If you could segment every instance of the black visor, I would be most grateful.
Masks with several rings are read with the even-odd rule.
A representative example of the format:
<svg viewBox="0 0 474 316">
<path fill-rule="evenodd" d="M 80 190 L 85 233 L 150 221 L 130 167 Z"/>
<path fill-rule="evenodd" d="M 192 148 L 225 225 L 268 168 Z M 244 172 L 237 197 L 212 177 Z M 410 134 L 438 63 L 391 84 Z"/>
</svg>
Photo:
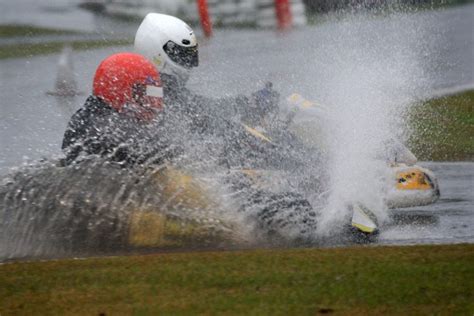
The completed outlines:
<svg viewBox="0 0 474 316">
<path fill-rule="evenodd" d="M 169 57 L 172 61 L 186 68 L 198 67 L 198 49 L 197 45 L 192 47 L 184 47 L 177 44 L 171 41 L 168 41 L 163 48 L 165 52 Z"/>
</svg>

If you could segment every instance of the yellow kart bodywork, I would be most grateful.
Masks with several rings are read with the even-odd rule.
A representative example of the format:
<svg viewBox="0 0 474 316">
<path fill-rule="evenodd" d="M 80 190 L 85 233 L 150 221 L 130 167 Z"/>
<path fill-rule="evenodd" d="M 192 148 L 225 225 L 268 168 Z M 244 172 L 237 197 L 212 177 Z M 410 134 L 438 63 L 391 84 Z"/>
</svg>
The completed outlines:
<svg viewBox="0 0 474 316">
<path fill-rule="evenodd" d="M 212 186 L 207 184 L 202 177 L 194 177 L 192 173 L 168 166 L 138 168 L 133 170 L 126 169 L 117 164 L 91 159 L 76 165 L 64 166 L 48 164 L 43 167 L 9 175 L 4 179 L 6 184 L 0 187 L 0 229 L 5 247 L 12 249 L 10 256 L 45 256 L 70 253 L 92 254 L 119 251 L 126 249 L 157 248 L 163 249 L 221 247 L 231 247 L 237 245 L 245 245 L 246 236 L 243 232 L 241 223 L 235 219 L 235 213 L 222 203 Z"/>
<path fill-rule="evenodd" d="M 433 186 L 427 177 L 426 173 L 421 170 L 421 168 L 413 167 L 408 169 L 396 172 L 396 177 L 397 181 L 396 188 L 399 190 L 432 190 Z"/>
<path fill-rule="evenodd" d="M 131 212 L 129 220 L 128 245 L 135 247 L 172 247 L 183 246 L 196 243 L 231 242 L 236 239 L 237 233 L 236 224 L 223 219 L 217 211 L 223 207 L 205 184 L 188 173 L 168 166 L 153 171 L 150 182 L 160 196 L 161 204 L 135 209 Z"/>
<path fill-rule="evenodd" d="M 386 199 L 387 205 L 391 208 L 402 208 L 427 205 L 435 202 L 440 196 L 439 186 L 435 176 L 431 170 L 418 166 L 419 165 L 408 166 L 404 164 L 397 164 L 392 167 L 393 175 L 392 182 L 388 183 L 389 187 L 387 191 Z"/>
</svg>

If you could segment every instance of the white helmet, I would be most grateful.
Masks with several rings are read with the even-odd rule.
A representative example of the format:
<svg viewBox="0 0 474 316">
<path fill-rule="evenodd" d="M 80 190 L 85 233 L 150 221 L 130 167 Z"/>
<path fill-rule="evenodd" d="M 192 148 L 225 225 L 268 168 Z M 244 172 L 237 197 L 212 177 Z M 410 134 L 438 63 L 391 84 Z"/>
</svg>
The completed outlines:
<svg viewBox="0 0 474 316">
<path fill-rule="evenodd" d="M 155 64 L 158 70 L 162 73 L 173 75 L 177 75 L 183 78 L 189 77 L 189 70 L 193 67 L 198 66 L 198 49 L 196 36 L 190 26 L 180 19 L 168 15 L 153 13 L 148 13 L 138 29 L 135 38 L 134 46 L 136 51 L 146 57 Z"/>
</svg>

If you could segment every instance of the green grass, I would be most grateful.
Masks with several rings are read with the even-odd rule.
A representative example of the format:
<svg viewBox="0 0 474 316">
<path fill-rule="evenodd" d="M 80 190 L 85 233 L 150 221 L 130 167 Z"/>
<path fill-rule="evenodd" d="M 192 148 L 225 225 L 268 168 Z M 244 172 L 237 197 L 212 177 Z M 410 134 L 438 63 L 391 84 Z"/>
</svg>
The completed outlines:
<svg viewBox="0 0 474 316">
<path fill-rule="evenodd" d="M 75 31 L 66 30 L 62 30 L 32 26 L 28 25 L 0 25 L 0 38 L 23 37 L 32 37 L 46 35 L 62 35 L 79 34 L 79 32 Z"/>
<path fill-rule="evenodd" d="M 32 57 L 38 55 L 45 55 L 59 52 L 63 46 L 69 43 L 75 50 L 82 50 L 124 45 L 132 45 L 132 39 L 116 39 L 114 40 L 79 40 L 70 42 L 62 41 L 55 41 L 40 43 L 10 44 L 4 45 L 0 45 L 0 59 Z M 0 25 L 0 38 L 25 37 L 32 37 L 44 35 L 65 35 L 80 34 L 80 32 L 56 29 L 43 28 L 25 25 Z"/>
<path fill-rule="evenodd" d="M 311 315 L 327 313 L 351 315 L 474 315 L 474 245 L 443 245 L 439 246 L 368 247 L 326 249 L 262 250 L 227 252 L 205 252 L 133 256 L 42 262 L 13 263 L 0 266 L 0 315 L 21 314 L 27 315 L 60 314 L 91 315 L 225 314 L 230 315 Z"/>
<path fill-rule="evenodd" d="M 65 42 L 47 42 L 49 43 L 33 44 L 20 44 L 4 45 L 0 46 L 0 59 L 14 58 L 31 57 L 38 55 L 50 54 L 59 52 L 67 43 Z M 100 48 L 114 46 L 128 45 L 132 44 L 132 40 L 86 40 L 82 41 L 74 41 L 69 44 L 76 50 L 83 50 Z"/>
<path fill-rule="evenodd" d="M 420 160 L 446 161 L 459 160 L 474 160 L 474 91 L 467 92 L 432 100 L 415 105 L 412 109 L 409 120 L 413 132 L 409 141 L 409 146 Z"/>
</svg>

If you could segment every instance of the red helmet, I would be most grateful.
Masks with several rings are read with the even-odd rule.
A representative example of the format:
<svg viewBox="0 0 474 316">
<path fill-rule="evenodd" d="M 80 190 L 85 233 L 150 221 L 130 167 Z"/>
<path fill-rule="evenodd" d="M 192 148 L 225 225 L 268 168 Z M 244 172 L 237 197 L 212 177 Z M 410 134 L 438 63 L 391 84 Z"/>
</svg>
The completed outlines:
<svg viewBox="0 0 474 316">
<path fill-rule="evenodd" d="M 93 94 L 106 102 L 119 112 L 123 112 L 126 108 L 134 108 L 134 111 L 151 113 L 150 111 L 160 110 L 163 105 L 163 92 L 159 74 L 154 65 L 141 55 L 132 53 L 120 53 L 110 56 L 101 62 L 96 71 L 93 84 Z"/>
</svg>

